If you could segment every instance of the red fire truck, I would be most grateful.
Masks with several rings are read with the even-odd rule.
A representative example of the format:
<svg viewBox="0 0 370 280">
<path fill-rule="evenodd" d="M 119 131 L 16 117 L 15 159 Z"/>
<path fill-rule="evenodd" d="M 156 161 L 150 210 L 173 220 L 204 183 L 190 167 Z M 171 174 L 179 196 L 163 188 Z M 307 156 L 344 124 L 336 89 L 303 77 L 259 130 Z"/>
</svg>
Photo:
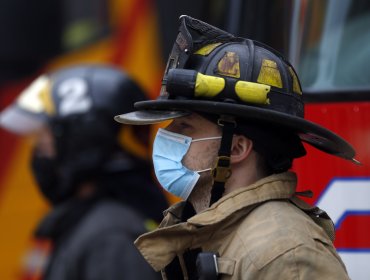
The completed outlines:
<svg viewBox="0 0 370 280">
<path fill-rule="evenodd" d="M 368 1 L 296 1 L 293 6 L 293 12 L 289 55 L 292 61 L 298 68 L 305 91 L 307 104 L 306 113 L 307 118 L 330 128 L 348 140 L 355 147 L 357 154 L 357 159 L 363 164 L 359 166 L 344 161 L 335 159 L 313 150 L 309 150 L 309 156 L 297 163 L 295 167 L 300 176 L 300 188 L 313 188 L 315 194 L 313 202 L 327 211 L 335 223 L 336 231 L 335 245 L 345 264 L 352 279 L 369 279 L 370 275 L 370 199 L 370 68 L 370 50 L 368 46 L 370 42 L 370 6 Z"/>
</svg>

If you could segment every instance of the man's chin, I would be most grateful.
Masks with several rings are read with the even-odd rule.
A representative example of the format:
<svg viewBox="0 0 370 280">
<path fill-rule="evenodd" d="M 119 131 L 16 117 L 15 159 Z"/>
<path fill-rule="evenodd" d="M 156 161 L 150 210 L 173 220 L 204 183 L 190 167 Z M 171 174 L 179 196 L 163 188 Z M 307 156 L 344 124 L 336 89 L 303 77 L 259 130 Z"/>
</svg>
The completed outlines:
<svg viewBox="0 0 370 280">
<path fill-rule="evenodd" d="M 188 200 L 193 206 L 196 212 L 198 213 L 208 208 L 209 206 L 211 195 L 212 184 L 213 180 L 212 181 L 212 177 L 209 173 L 209 175 L 204 175 L 200 177 L 189 197 Z"/>
</svg>

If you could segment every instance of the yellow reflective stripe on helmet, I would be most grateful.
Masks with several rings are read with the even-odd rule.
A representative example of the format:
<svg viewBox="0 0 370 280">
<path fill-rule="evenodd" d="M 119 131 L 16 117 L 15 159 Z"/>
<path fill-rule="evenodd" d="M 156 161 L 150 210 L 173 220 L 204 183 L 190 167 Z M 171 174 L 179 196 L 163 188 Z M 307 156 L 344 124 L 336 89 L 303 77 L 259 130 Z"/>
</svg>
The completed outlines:
<svg viewBox="0 0 370 280">
<path fill-rule="evenodd" d="M 45 113 L 49 115 L 50 116 L 54 115 L 56 112 L 55 105 L 52 98 L 52 87 L 51 82 L 49 79 L 48 82 L 45 86 L 41 91 L 40 93 L 40 97 L 44 105 L 44 107 Z"/>
<path fill-rule="evenodd" d="M 224 76 L 227 76 L 235 78 L 240 78 L 240 68 L 239 57 L 237 53 L 235 52 L 225 52 L 224 56 L 220 59 L 217 65 L 217 73 Z"/>
<path fill-rule="evenodd" d="M 293 92 L 297 93 L 298 94 L 302 95 L 302 91 L 300 86 L 298 80 L 297 76 L 292 68 L 293 67 L 288 67 L 289 71 L 293 81 Z"/>
<path fill-rule="evenodd" d="M 195 97 L 206 97 L 211 98 L 217 95 L 224 89 L 225 85 L 225 81 L 223 78 L 206 75 L 204 75 L 200 73 L 198 73 L 196 79 L 195 88 L 194 93 L 195 91 Z"/>
<path fill-rule="evenodd" d="M 18 106 L 25 110 L 25 111 L 38 114 L 39 113 L 45 113 L 52 114 L 56 111 L 51 97 L 50 87 L 50 80 L 48 76 L 42 75 L 32 82 L 19 96 L 17 100 Z"/>
<path fill-rule="evenodd" d="M 214 44 L 210 44 L 205 46 L 201 48 L 195 52 L 193 53 L 196 54 L 206 56 L 212 52 L 216 47 L 222 44 L 223 43 L 212 43 Z"/>
<path fill-rule="evenodd" d="M 276 62 L 272 60 L 264 59 L 263 59 L 259 75 L 258 74 L 257 82 L 263 84 L 274 86 L 279 88 L 283 88 L 283 85 L 280 73 Z"/>
<path fill-rule="evenodd" d="M 255 104 L 269 104 L 269 100 L 267 97 L 268 92 L 270 91 L 271 87 L 267 85 L 250 82 L 242 81 L 238 81 L 235 85 L 235 91 L 237 95 L 242 101 Z"/>
</svg>

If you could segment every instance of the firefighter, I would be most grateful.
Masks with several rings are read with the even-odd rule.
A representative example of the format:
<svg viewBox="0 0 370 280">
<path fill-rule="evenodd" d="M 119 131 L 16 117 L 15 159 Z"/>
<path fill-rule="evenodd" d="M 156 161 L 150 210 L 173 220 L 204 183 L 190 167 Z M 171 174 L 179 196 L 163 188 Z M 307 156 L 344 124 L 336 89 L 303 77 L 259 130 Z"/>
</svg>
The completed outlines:
<svg viewBox="0 0 370 280">
<path fill-rule="evenodd" d="M 135 106 L 137 111 L 116 116 L 118 122 L 138 125 L 173 120 L 166 128 L 158 130 L 153 146 L 153 159 L 156 176 L 163 188 L 183 200 L 168 209 L 159 229 L 141 236 L 134 242 L 142 254 L 155 270 L 162 271 L 163 279 L 348 279 L 346 268 L 333 246 L 334 232 L 333 224 L 325 212 L 304 202 L 300 197 L 306 193 L 296 193 L 297 175 L 289 170 L 294 159 L 304 156 L 306 152 L 302 142 L 306 142 L 323 151 L 354 162 L 355 151 L 347 142 L 327 129 L 304 119 L 304 107 L 300 82 L 294 69 L 282 55 L 266 45 L 249 39 L 239 38 L 205 23 L 187 16 L 181 16 L 179 31 L 167 64 L 160 96 L 157 100 L 137 102 Z"/>
<path fill-rule="evenodd" d="M 150 175 L 151 165 L 145 157 L 145 151 L 149 134 L 149 129 L 137 129 L 128 125 L 122 127 L 112 119 L 119 112 L 132 110 L 132 103 L 145 99 L 144 94 L 135 82 L 123 72 L 108 65 L 77 65 L 44 75 L 35 80 L 18 98 L 16 102 L 2 112 L 0 120 L 2 126 L 18 134 L 35 134 L 36 139 L 31 160 L 32 170 L 41 193 L 51 204 L 51 210 L 42 220 L 34 232 L 37 240 L 51 240 L 52 248 L 47 264 L 41 278 L 45 280 L 122 279 L 159 279 L 161 274 L 155 272 L 145 261 L 133 244 L 134 240 L 162 218 L 162 213 L 168 206 L 162 190 L 153 182 Z"/>
</svg>

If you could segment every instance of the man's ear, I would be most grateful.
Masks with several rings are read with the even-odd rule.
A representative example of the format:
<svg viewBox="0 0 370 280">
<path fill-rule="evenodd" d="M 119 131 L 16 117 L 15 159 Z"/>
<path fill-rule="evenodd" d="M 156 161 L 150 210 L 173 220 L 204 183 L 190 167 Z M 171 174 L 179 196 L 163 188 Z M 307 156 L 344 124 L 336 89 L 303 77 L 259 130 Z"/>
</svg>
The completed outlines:
<svg viewBox="0 0 370 280">
<path fill-rule="evenodd" d="M 231 152 L 231 163 L 238 163 L 246 159 L 250 154 L 252 150 L 253 146 L 253 142 L 249 139 L 242 135 L 234 135 L 232 143 Z"/>
</svg>

